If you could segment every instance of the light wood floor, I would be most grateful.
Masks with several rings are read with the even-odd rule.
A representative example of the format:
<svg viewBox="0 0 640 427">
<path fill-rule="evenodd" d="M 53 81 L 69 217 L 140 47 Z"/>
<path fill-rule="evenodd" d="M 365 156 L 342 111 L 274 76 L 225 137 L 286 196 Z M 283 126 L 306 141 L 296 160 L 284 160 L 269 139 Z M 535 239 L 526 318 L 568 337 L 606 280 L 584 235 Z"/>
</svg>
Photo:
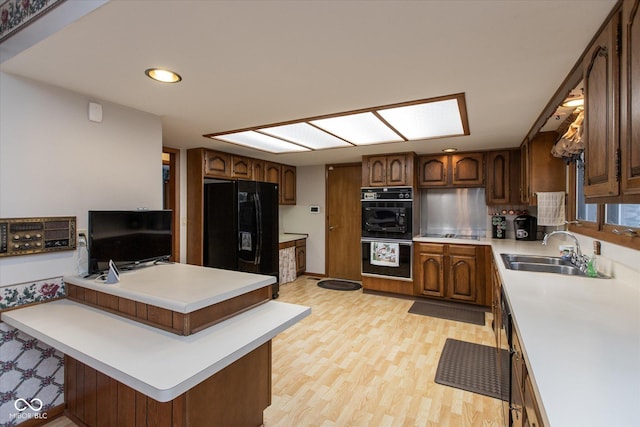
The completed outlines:
<svg viewBox="0 0 640 427">
<path fill-rule="evenodd" d="M 273 339 L 273 363 L 272 404 L 264 413 L 265 427 L 412 426 L 501 426 L 500 400 L 437 384 L 433 381 L 441 351 L 447 337 L 494 346 L 490 312 L 486 314 L 486 326 L 481 326 L 409 314 L 410 300 L 367 294 L 361 291 L 345 292 L 322 289 L 316 286 L 317 280 L 304 276 L 294 282 L 281 286 L 279 301 L 312 306 L 312 315 Z M 64 417 L 49 423 L 47 427 L 71 427 L 76 425 Z"/>
</svg>

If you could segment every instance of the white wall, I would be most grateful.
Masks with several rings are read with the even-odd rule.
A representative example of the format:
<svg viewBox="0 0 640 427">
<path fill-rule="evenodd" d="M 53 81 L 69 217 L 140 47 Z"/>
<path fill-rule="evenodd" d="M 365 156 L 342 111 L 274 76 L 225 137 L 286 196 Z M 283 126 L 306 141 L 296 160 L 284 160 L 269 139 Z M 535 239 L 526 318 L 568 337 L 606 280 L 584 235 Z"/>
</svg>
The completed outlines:
<svg viewBox="0 0 640 427">
<path fill-rule="evenodd" d="M 3 73 L 0 81 L 0 218 L 55 216 L 76 216 L 78 229 L 87 229 L 87 211 L 91 209 L 134 209 L 140 207 L 159 210 L 162 206 L 162 176 L 161 172 L 162 130 L 160 117 Z M 37 280 L 77 272 L 77 252 L 69 252 L 0 258 L 0 286 Z M 99 123 L 88 121 L 88 101 L 101 103 L 103 110 L 103 121 Z"/>
<path fill-rule="evenodd" d="M 297 177 L 297 203 L 293 206 L 281 206 L 279 211 L 280 233 L 305 233 L 309 234 L 307 241 L 307 272 L 325 275 L 325 228 L 326 208 L 325 203 L 326 199 L 325 192 L 325 166 L 320 164 L 315 166 L 305 166 L 297 167 L 296 173 Z M 309 206 L 320 206 L 320 211 L 317 215 L 309 212 Z"/>
</svg>

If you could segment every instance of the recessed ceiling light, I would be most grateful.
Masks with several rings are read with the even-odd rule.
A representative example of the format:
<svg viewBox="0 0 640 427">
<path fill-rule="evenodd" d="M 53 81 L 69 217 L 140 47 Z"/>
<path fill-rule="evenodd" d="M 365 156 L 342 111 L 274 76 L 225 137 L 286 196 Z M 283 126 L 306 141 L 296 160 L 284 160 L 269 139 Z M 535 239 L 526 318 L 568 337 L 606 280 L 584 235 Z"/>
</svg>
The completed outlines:
<svg viewBox="0 0 640 427">
<path fill-rule="evenodd" d="M 386 142 L 398 142 L 404 139 L 381 121 L 371 112 L 365 112 L 365 113 L 346 115 L 311 121 L 310 123 L 332 134 L 358 145 L 376 144 Z"/>
<path fill-rule="evenodd" d="M 457 98 L 455 98 L 445 100 L 380 110 L 377 111 L 387 122 L 409 140 L 414 140 L 448 136 L 453 135 L 460 135 L 464 133 L 463 125 L 459 107 Z"/>
<path fill-rule="evenodd" d="M 443 152 L 448 153 L 456 152 L 459 150 L 456 148 L 446 148 L 442 150 Z"/>
<path fill-rule="evenodd" d="M 181 81 L 182 77 L 178 74 L 172 71 L 164 69 L 158 68 L 150 68 L 145 70 L 145 74 L 152 79 L 160 82 L 167 83 L 176 83 Z"/>
<path fill-rule="evenodd" d="M 291 143 L 268 135 L 253 131 L 246 131 L 218 136 L 215 138 L 233 143 L 274 153 L 297 152 L 310 151 L 308 148 L 297 145 Z"/>
</svg>

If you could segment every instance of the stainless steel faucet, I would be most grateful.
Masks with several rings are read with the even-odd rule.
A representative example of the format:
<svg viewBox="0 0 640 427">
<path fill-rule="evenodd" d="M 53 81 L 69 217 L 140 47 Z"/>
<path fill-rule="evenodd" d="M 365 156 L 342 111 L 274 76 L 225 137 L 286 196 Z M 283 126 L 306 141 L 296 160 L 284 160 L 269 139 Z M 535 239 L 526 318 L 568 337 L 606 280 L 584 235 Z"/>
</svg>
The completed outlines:
<svg viewBox="0 0 640 427">
<path fill-rule="evenodd" d="M 581 270 L 586 271 L 587 266 L 589 259 L 583 255 L 581 251 L 579 242 L 576 236 L 572 233 L 568 231 L 562 230 L 557 230 L 545 235 L 542 242 L 543 245 L 547 245 L 548 238 L 558 234 L 562 234 L 570 237 L 574 240 L 576 249 L 575 254 L 572 254 L 571 262 L 578 266 Z"/>
<path fill-rule="evenodd" d="M 572 233 L 568 231 L 562 230 L 555 230 L 557 231 L 553 231 L 550 233 L 545 235 L 542 242 L 543 245 L 547 245 L 547 242 L 548 238 L 558 234 L 562 234 L 566 235 L 570 237 L 574 240 L 576 248 L 576 254 L 581 257 L 582 255 L 579 242 L 576 236 Z"/>
</svg>

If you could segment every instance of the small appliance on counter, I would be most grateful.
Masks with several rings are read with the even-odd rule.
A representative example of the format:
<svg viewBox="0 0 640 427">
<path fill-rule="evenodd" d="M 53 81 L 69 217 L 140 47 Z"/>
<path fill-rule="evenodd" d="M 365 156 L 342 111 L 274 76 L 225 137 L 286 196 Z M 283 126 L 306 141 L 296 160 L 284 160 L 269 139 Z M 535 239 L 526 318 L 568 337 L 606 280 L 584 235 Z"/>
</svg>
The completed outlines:
<svg viewBox="0 0 640 427">
<path fill-rule="evenodd" d="M 494 215 L 492 218 L 492 237 L 496 239 L 505 239 L 507 225 L 505 216 L 498 215 Z"/>
<path fill-rule="evenodd" d="M 514 223 L 515 239 L 520 240 L 535 241 L 537 236 L 537 218 L 533 216 L 527 215 L 521 215 L 514 218 Z"/>
</svg>

